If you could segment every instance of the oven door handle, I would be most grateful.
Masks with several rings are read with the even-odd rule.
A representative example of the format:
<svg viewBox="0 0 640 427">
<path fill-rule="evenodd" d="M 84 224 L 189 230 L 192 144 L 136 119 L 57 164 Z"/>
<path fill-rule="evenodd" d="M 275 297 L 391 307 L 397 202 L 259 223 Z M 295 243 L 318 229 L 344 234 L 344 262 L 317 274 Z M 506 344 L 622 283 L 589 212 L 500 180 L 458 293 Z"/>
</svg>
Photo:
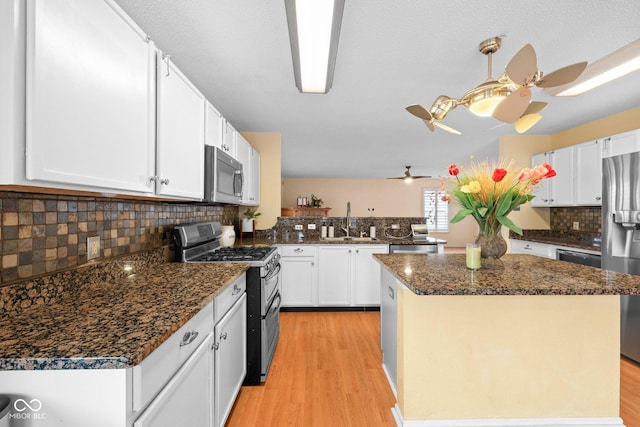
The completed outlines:
<svg viewBox="0 0 640 427">
<path fill-rule="evenodd" d="M 268 281 L 269 280 L 274 276 L 278 274 L 280 274 L 279 273 L 281 269 L 281 265 L 279 262 L 276 266 L 276 268 L 263 277 L 261 278 Z"/>
<path fill-rule="evenodd" d="M 263 319 L 267 319 L 267 318 L 271 317 L 272 314 L 277 312 L 280 310 L 281 304 L 281 295 L 279 291 L 277 293 L 272 300 L 272 301 Z M 276 301 L 277 299 L 277 303 L 276 305 Z"/>
</svg>

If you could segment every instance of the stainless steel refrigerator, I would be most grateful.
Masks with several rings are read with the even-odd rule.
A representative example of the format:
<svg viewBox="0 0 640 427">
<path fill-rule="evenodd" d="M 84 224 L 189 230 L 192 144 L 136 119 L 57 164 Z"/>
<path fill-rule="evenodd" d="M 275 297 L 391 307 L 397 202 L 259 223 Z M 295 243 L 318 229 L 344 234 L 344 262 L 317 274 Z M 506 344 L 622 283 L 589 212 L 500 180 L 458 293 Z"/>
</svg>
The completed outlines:
<svg viewBox="0 0 640 427">
<path fill-rule="evenodd" d="M 640 152 L 636 152 L 603 159 L 602 254 L 602 268 L 631 274 L 640 275 Z M 621 296 L 621 354 L 622 354 L 640 363 L 640 296 Z"/>
</svg>

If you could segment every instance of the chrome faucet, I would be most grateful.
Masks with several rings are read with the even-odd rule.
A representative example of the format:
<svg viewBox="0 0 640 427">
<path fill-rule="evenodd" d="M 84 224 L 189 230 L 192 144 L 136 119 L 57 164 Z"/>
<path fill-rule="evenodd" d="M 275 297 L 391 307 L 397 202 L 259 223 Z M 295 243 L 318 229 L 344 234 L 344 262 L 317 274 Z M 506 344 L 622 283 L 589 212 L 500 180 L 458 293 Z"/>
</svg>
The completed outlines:
<svg viewBox="0 0 640 427">
<path fill-rule="evenodd" d="M 351 205 L 349 200 L 347 203 L 346 222 L 346 227 L 342 228 L 345 233 L 346 233 L 346 237 L 350 237 L 350 229 Z"/>
</svg>

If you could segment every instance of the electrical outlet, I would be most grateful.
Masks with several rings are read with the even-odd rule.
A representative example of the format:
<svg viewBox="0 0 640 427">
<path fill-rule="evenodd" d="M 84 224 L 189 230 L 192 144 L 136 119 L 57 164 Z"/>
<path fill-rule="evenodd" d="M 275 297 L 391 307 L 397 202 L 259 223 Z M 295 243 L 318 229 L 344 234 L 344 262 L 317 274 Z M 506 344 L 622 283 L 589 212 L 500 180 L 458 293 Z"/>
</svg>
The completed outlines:
<svg viewBox="0 0 640 427">
<path fill-rule="evenodd" d="M 298 231 L 303 230 L 303 225 L 299 224 L 298 225 L 294 225 L 294 230 Z"/>
<path fill-rule="evenodd" d="M 315 230 L 316 228 L 316 224 L 311 223 L 307 225 L 308 230 Z"/>
<path fill-rule="evenodd" d="M 100 256 L 100 236 L 94 236 L 92 237 L 88 237 L 87 240 L 87 258 L 88 260 L 92 259 L 97 258 Z"/>
<path fill-rule="evenodd" d="M 400 225 L 398 224 L 392 224 L 391 227 L 392 230 L 396 230 L 400 228 Z"/>
<path fill-rule="evenodd" d="M 574 221 L 572 226 L 573 230 L 579 230 L 579 223 L 578 221 Z"/>
</svg>

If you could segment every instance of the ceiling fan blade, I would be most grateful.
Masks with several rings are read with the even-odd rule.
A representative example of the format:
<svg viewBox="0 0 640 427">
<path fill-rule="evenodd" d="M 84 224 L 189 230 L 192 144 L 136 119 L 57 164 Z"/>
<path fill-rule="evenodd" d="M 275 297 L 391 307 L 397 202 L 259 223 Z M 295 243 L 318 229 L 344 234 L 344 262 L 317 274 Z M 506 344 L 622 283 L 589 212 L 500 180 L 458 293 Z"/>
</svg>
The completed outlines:
<svg viewBox="0 0 640 427">
<path fill-rule="evenodd" d="M 540 114 L 535 113 L 531 114 L 524 115 L 516 121 L 515 126 L 516 131 L 521 134 L 527 131 L 535 125 L 542 117 Z"/>
<path fill-rule="evenodd" d="M 450 127 L 439 122 L 435 121 L 433 124 L 446 131 L 456 135 L 461 135 L 461 132 L 458 131 Z"/>
<path fill-rule="evenodd" d="M 416 179 L 431 178 L 433 177 L 431 176 L 411 176 L 411 178 Z"/>
<path fill-rule="evenodd" d="M 537 57 L 534 48 L 529 44 L 527 44 L 517 52 L 507 65 L 505 70 L 508 77 L 515 83 L 519 85 L 525 85 L 530 76 L 533 76 L 537 71 Z"/>
<path fill-rule="evenodd" d="M 536 101 L 532 101 L 529 105 L 525 111 L 522 116 L 539 113 L 541 110 L 545 108 L 548 103 L 546 102 Z"/>
<path fill-rule="evenodd" d="M 416 104 L 415 105 L 411 105 L 407 107 L 406 106 L 406 110 L 415 116 L 420 118 L 424 120 L 431 120 L 432 116 L 430 112 L 420 105 Z"/>
<path fill-rule="evenodd" d="M 512 123 L 520 118 L 528 107 L 531 97 L 531 91 L 527 86 L 513 92 L 497 105 L 493 113 L 493 117 L 501 121 L 508 123 Z"/>
<path fill-rule="evenodd" d="M 427 127 L 433 132 L 435 131 L 435 129 L 434 125 L 431 120 L 423 120 Z"/>
<path fill-rule="evenodd" d="M 587 66 L 587 62 L 585 61 L 564 67 L 544 76 L 538 84 L 536 85 L 542 87 L 553 87 L 563 85 L 574 81 L 580 76 Z"/>
</svg>

